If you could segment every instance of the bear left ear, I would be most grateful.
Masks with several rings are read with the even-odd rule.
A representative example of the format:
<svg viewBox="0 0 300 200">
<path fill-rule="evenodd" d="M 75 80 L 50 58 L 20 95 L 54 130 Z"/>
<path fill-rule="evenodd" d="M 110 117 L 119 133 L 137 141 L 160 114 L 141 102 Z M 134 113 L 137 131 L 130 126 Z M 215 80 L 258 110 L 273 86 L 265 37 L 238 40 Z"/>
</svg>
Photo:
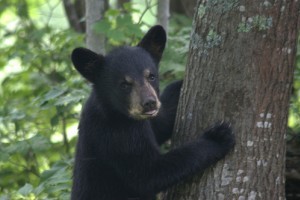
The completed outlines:
<svg viewBox="0 0 300 200">
<path fill-rule="evenodd" d="M 77 48 L 73 50 L 71 57 L 73 64 L 79 73 L 88 80 L 93 83 L 94 83 L 96 78 L 97 72 L 103 63 L 104 61 L 104 56 L 98 54 L 88 49 L 84 48 Z"/>
<path fill-rule="evenodd" d="M 150 29 L 139 43 L 137 46 L 144 48 L 147 52 L 148 51 L 156 63 L 157 64 L 158 64 L 161 58 L 165 47 L 166 41 L 166 33 L 163 27 L 159 25 L 155 25 L 157 26 L 154 26 Z"/>
</svg>

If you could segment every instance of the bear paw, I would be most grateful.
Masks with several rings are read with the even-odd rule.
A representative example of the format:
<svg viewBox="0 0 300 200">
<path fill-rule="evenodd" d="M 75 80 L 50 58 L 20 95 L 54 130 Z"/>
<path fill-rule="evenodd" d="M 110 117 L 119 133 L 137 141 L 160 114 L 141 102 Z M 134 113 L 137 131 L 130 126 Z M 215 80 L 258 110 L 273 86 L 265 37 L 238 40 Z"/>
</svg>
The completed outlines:
<svg viewBox="0 0 300 200">
<path fill-rule="evenodd" d="M 209 140 L 214 142 L 220 145 L 225 146 L 230 149 L 234 146 L 235 142 L 235 138 L 232 132 L 231 124 L 230 123 L 223 122 L 216 124 L 216 125 L 206 131 L 203 136 L 206 140 Z"/>
</svg>

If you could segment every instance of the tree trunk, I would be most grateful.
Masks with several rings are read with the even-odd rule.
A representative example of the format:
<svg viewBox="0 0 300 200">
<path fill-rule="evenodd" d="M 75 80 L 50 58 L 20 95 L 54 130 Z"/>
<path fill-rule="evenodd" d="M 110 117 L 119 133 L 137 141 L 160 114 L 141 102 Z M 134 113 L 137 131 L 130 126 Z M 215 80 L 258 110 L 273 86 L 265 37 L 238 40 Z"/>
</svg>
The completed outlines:
<svg viewBox="0 0 300 200">
<path fill-rule="evenodd" d="M 169 11 L 169 7 L 170 3 L 169 0 L 160 0 L 158 1 L 157 10 L 157 24 L 161 25 L 162 26 L 163 26 L 166 31 L 167 32 L 168 32 L 169 18 L 170 15 Z"/>
<path fill-rule="evenodd" d="M 221 119 L 232 123 L 237 142 L 234 152 L 208 170 L 202 175 L 196 176 L 184 183 L 176 186 L 167 192 L 164 199 L 171 200 L 186 200 L 203 199 L 211 200 L 234 199 L 238 200 L 251 199 L 261 199 L 266 200 L 285 199 L 284 185 L 285 181 L 284 173 L 285 169 L 285 140 L 289 102 L 292 84 L 300 17 L 300 0 L 278 0 L 264 1 L 258 0 L 248 1 L 244 0 L 216 1 L 199 0 L 194 18 L 190 47 L 185 79 L 180 99 L 173 139 L 173 145 L 176 146 L 193 137 L 206 127 Z"/>
<path fill-rule="evenodd" d="M 86 42 L 87 48 L 88 48 L 93 51 L 102 54 L 106 53 L 105 52 L 105 36 L 94 31 L 94 27 L 95 23 L 101 20 L 107 7 L 107 1 L 105 0 L 85 0 L 86 8 Z"/>
</svg>

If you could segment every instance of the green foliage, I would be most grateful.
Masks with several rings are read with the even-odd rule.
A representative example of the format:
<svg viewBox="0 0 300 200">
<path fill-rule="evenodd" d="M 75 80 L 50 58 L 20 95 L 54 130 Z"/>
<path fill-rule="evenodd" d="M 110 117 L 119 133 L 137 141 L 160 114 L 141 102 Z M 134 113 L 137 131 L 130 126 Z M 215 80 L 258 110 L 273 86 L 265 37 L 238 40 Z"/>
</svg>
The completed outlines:
<svg viewBox="0 0 300 200">
<path fill-rule="evenodd" d="M 296 67 L 294 75 L 294 85 L 293 89 L 292 96 L 289 113 L 289 126 L 291 129 L 288 136 L 289 138 L 287 139 L 293 138 L 293 137 L 295 134 L 299 136 L 300 134 L 300 52 L 298 51 L 297 53 L 296 60 Z M 300 40 L 298 40 L 298 49 L 299 51 L 300 48 Z"/>
<path fill-rule="evenodd" d="M 71 181 L 70 176 L 71 176 L 70 172 L 71 166 L 73 162 L 66 160 L 67 161 L 59 162 L 55 163 L 52 168 L 43 172 L 40 177 L 40 184 L 36 187 L 29 183 L 25 183 L 22 187 L 10 194 L 14 199 L 54 199 L 70 199 L 70 195 Z M 6 195 L 1 197 L 4 198 L 9 196 Z"/>
<path fill-rule="evenodd" d="M 141 29 L 142 23 L 138 24 L 139 23 L 134 23 L 132 15 L 141 12 L 138 10 L 133 8 L 131 3 L 125 3 L 124 5 L 124 9 L 114 9 L 112 8 L 107 10 L 105 13 L 104 19 L 99 22 L 95 25 L 94 30 L 105 35 L 108 39 L 110 44 L 116 46 L 124 45 L 125 44 L 135 43 L 139 40 L 138 39 L 142 37 L 143 33 Z"/>
<path fill-rule="evenodd" d="M 0 50 L 3 54 L 0 59 L 0 68 L 1 72 L 0 79 L 1 84 L 0 99 L 1 108 L 0 113 L 0 199 L 69 199 L 71 180 L 72 155 L 74 151 L 75 139 L 69 137 L 73 134 L 69 129 L 78 122 L 78 107 L 86 95 L 89 89 L 72 67 L 69 59 L 71 50 L 77 46 L 83 46 L 83 36 L 67 29 L 63 30 L 45 25 L 38 25 L 39 18 L 34 18 L 29 14 L 32 9 L 40 9 L 38 1 L 1 1 L 0 7 L 5 7 L 0 18 L 1 36 Z"/>
<path fill-rule="evenodd" d="M 170 21 L 170 25 L 169 29 L 167 45 L 160 65 L 160 78 L 161 88 L 163 88 L 170 82 L 175 80 L 182 79 L 184 75 L 184 71 L 187 57 L 190 39 L 190 36 L 192 20 L 184 16 L 178 15 L 173 15 Z"/>
</svg>

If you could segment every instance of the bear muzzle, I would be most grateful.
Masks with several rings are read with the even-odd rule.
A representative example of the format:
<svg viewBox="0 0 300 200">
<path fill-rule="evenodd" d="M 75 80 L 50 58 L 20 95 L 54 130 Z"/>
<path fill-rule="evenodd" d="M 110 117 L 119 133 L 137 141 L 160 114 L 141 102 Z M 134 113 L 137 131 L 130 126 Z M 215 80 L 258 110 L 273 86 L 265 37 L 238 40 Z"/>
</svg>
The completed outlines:
<svg viewBox="0 0 300 200">
<path fill-rule="evenodd" d="M 138 120 L 142 120 L 152 118 L 156 116 L 157 116 L 158 113 L 161 105 L 160 100 L 153 97 L 154 98 L 148 98 L 141 102 L 142 103 L 131 105 L 133 106 L 129 109 L 129 113 L 131 117 Z"/>
<path fill-rule="evenodd" d="M 136 87 L 133 88 L 131 92 L 130 99 L 129 115 L 133 118 L 136 119 L 146 119 L 154 117 L 158 114 L 161 104 L 156 91 L 149 83 L 145 81 L 145 84 L 136 84 Z"/>
</svg>

